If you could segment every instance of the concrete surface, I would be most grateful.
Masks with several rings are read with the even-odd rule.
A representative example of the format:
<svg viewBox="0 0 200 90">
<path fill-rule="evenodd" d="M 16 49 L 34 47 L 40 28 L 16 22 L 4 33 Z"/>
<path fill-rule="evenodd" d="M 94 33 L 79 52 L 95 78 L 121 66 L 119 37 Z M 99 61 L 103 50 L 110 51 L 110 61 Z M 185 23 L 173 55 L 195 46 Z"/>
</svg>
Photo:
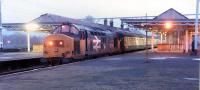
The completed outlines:
<svg viewBox="0 0 200 90">
<path fill-rule="evenodd" d="M 100 58 L 86 61 L 80 62 L 59 66 L 43 69 L 36 70 L 28 72 L 22 73 L 3 76 L 0 76 L 0 90 L 198 90 L 199 82 L 198 78 L 199 68 L 199 62 L 200 58 L 198 57 L 179 54 L 166 54 L 168 53 L 160 54 L 150 54 L 149 57 L 150 63 L 144 63 L 145 61 L 144 56 L 145 54 L 141 52 L 131 53 L 113 56 Z"/>
<path fill-rule="evenodd" d="M 41 58 L 43 54 L 42 53 L 28 52 L 11 52 L 9 53 L 0 53 L 0 62 L 7 61 L 19 60 L 26 59 L 37 58 Z"/>
</svg>

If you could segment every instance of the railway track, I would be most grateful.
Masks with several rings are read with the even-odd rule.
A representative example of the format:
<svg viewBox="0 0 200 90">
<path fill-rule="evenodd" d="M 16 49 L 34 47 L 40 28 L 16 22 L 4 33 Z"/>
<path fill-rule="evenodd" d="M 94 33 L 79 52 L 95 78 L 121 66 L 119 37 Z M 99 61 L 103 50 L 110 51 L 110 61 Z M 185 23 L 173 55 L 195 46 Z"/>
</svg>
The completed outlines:
<svg viewBox="0 0 200 90">
<path fill-rule="evenodd" d="M 34 59 L 27 59 L 14 61 L 6 62 L 0 62 L 0 76 L 11 74 L 16 73 L 24 72 L 28 71 L 37 70 L 39 69 L 53 67 L 58 66 L 61 64 L 56 64 L 52 66 L 49 65 L 45 62 L 41 62 L 41 58 L 36 58 Z M 100 58 L 98 57 L 92 57 L 88 58 L 80 60 L 76 60 L 68 62 L 64 62 L 63 64 L 67 64 L 74 63 L 79 61 L 92 60 L 90 59 Z M 134 51 L 132 52 L 137 52 L 142 50 L 137 50 L 139 51 Z M 120 55 L 118 54 L 113 54 L 116 55 Z M 104 57 L 106 56 L 102 56 L 100 57 Z"/>
<path fill-rule="evenodd" d="M 45 66 L 34 66 L 36 67 L 31 67 L 18 69 L 5 71 L 4 72 L 0 72 L 0 76 L 5 75 L 16 73 L 21 72 L 29 71 L 38 69 L 47 67 Z"/>
<path fill-rule="evenodd" d="M 18 59 L 18 61 L 6 62 L 0 62 L 0 76 L 8 75 L 11 74 L 24 72 L 36 70 L 44 68 L 49 68 L 58 66 L 61 64 L 56 64 L 52 66 L 53 65 L 49 65 L 46 63 L 42 63 L 41 64 L 40 59 L 35 59 L 37 60 L 23 60 L 19 61 Z M 75 63 L 73 62 L 82 61 L 80 60 L 76 60 L 72 62 L 66 62 L 62 64 L 64 64 Z M 88 58 L 87 60 L 89 60 Z"/>
<path fill-rule="evenodd" d="M 46 67 L 44 63 L 43 65 L 40 61 L 40 58 L 35 58 L 37 59 L 28 59 L 13 61 L 0 62 L 0 75 L 4 75 L 9 74 L 20 72 L 32 70 L 40 68 L 42 68 Z"/>
</svg>

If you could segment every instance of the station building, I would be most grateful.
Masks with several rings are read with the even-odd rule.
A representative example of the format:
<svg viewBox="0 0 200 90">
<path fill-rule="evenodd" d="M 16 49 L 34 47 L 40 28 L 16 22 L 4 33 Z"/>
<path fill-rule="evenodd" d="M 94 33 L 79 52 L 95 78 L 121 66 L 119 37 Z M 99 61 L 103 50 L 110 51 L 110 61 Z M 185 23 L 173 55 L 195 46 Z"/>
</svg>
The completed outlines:
<svg viewBox="0 0 200 90">
<path fill-rule="evenodd" d="M 190 52 L 192 47 L 192 43 L 194 36 L 195 19 L 192 19 L 180 13 L 172 8 L 171 8 L 157 16 L 155 16 L 150 18 L 146 18 L 150 16 L 148 16 L 145 18 L 123 18 L 121 19 L 122 23 L 127 24 L 134 27 L 135 28 L 143 29 L 147 31 L 152 33 L 152 42 L 151 40 L 152 49 L 153 51 L 154 43 L 154 38 L 158 38 L 154 36 L 155 34 L 159 36 L 160 40 L 159 44 L 156 46 L 158 47 L 156 51 L 161 52 L 171 52 L 188 53 Z M 37 18 L 32 21 L 35 22 L 43 23 L 42 25 L 43 29 L 40 31 L 53 30 L 57 29 L 64 23 L 58 23 L 61 22 L 70 22 L 79 24 L 80 23 L 79 20 L 74 20 L 60 16 L 49 14 L 44 14 Z M 22 26 L 17 24 L 12 25 L 2 24 L 7 28 L 15 28 L 19 29 L 20 28 L 15 26 Z M 199 49 L 200 52 L 200 46 L 198 49 Z M 39 50 L 35 50 L 33 51 L 37 51 Z M 199 47 L 200 45 L 200 44 L 198 45 Z M 94 26 L 96 25 L 95 23 Z M 40 51 L 42 50 L 41 48 Z"/>
<path fill-rule="evenodd" d="M 161 52 L 175 52 L 184 53 L 188 53 L 190 52 L 192 47 L 192 43 L 194 36 L 195 19 L 191 19 L 185 16 L 172 8 L 162 13 L 161 14 L 150 19 L 149 18 L 135 19 L 121 19 L 122 22 L 129 25 L 133 26 L 135 28 L 139 28 L 147 30 L 149 32 L 155 33 L 160 36 L 160 41 L 158 45 L 156 46 L 158 47 L 156 51 Z M 154 38 L 152 33 L 152 35 L 152 44 Z M 200 47 L 197 49 L 199 49 Z"/>
</svg>

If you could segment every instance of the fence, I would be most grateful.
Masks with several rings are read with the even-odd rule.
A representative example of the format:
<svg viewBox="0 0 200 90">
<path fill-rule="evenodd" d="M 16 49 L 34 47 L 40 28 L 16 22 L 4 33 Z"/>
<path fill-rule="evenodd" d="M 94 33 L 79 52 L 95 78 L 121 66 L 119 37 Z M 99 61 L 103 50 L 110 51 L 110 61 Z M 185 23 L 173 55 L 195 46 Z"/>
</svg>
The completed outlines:
<svg viewBox="0 0 200 90">
<path fill-rule="evenodd" d="M 184 51 L 184 45 L 180 44 L 158 44 L 158 46 L 157 51 L 160 52 L 172 52 L 183 53 Z"/>
<path fill-rule="evenodd" d="M 31 52 L 41 52 L 39 53 L 43 52 L 43 45 L 41 44 L 36 44 L 34 45 L 33 46 L 33 51 Z"/>
</svg>

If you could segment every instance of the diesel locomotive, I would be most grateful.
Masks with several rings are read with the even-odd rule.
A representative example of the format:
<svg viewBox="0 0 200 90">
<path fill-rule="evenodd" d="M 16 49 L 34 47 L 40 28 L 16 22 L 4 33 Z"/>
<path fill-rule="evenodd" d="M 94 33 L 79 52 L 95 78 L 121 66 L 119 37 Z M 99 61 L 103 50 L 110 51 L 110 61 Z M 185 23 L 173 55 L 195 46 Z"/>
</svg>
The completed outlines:
<svg viewBox="0 0 200 90">
<path fill-rule="evenodd" d="M 141 49 L 145 49 L 146 42 L 146 38 L 144 34 L 138 33 L 136 33 L 130 30 L 123 30 L 119 28 L 111 27 L 103 25 L 98 24 L 98 27 L 92 26 L 74 24 L 66 23 L 68 24 L 63 24 L 60 29 L 54 31 L 51 35 L 47 36 L 44 40 L 44 49 L 43 53 L 45 60 L 46 60 L 51 63 L 55 61 L 57 61 L 61 64 L 65 59 L 70 60 L 84 59 L 84 58 L 101 56 L 102 55 L 109 55 L 122 53 L 135 50 Z M 149 47 L 151 38 L 150 37 L 147 38 Z M 155 39 L 155 45 L 156 43 L 158 39 Z"/>
</svg>

